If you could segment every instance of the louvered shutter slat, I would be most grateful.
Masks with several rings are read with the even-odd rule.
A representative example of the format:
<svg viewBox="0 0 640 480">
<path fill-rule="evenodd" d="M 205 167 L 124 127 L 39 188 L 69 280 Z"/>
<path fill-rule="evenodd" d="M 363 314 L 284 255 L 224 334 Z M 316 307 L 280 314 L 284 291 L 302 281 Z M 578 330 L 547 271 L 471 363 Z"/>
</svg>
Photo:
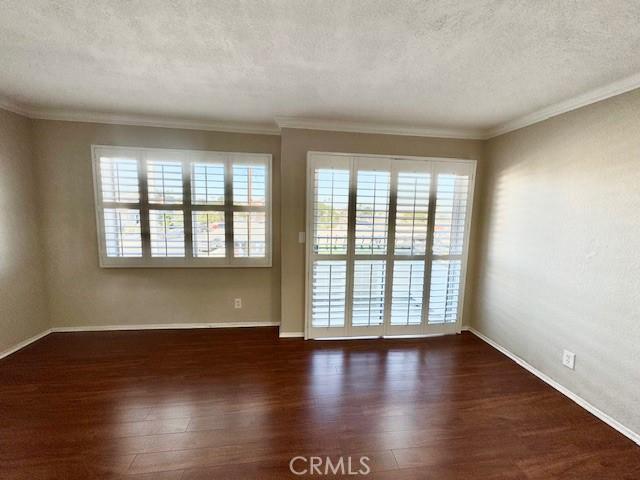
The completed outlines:
<svg viewBox="0 0 640 480">
<path fill-rule="evenodd" d="M 160 161 L 147 161 L 147 174 L 148 194 L 149 202 L 153 204 L 181 204 L 183 200 L 183 190 L 182 165 L 180 162 Z"/>
<path fill-rule="evenodd" d="M 142 246 L 140 220 L 140 211 L 136 209 L 123 209 L 105 208 L 103 212 L 106 253 L 108 257 L 142 257 Z"/>
<path fill-rule="evenodd" d="M 340 255 L 346 254 L 347 246 L 347 232 L 349 192 L 349 171 L 336 169 L 315 169 L 314 174 L 314 183 L 315 191 L 313 207 L 314 237 L 314 252 L 319 255 Z"/>
<path fill-rule="evenodd" d="M 208 257 L 212 258 L 219 257 L 224 258 L 226 253 L 225 242 L 225 225 L 224 212 L 212 211 L 192 211 L 192 227 L 193 253 L 194 257 Z"/>
<path fill-rule="evenodd" d="M 424 260 L 413 261 L 397 260 L 394 263 L 392 294 L 391 317 L 391 325 L 417 325 L 421 324 L 423 301 L 424 270 L 425 266 Z"/>
<path fill-rule="evenodd" d="M 344 327 L 346 298 L 346 261 L 329 261 L 319 260 L 314 262 L 313 267 L 313 274 L 312 285 L 314 294 L 312 301 L 312 323 L 314 327 Z"/>
<path fill-rule="evenodd" d="M 233 212 L 234 251 L 234 257 L 264 257 L 266 245 L 266 216 L 265 212 Z"/>
<path fill-rule="evenodd" d="M 462 261 L 464 245 L 469 187 L 469 175 L 439 174 L 438 179 L 434 231 L 433 253 L 435 257 L 432 263 L 430 285 L 428 320 L 429 324 L 435 324 L 456 323 L 458 315 Z M 438 259 L 438 256 L 448 256 L 448 259 Z"/>
<path fill-rule="evenodd" d="M 441 174 L 438 177 L 437 196 L 435 216 L 434 236 L 433 255 L 461 255 L 463 250 L 469 181 L 469 177 L 465 175 Z"/>
<path fill-rule="evenodd" d="M 390 173 L 383 171 L 373 171 L 359 170 L 357 174 L 355 233 L 355 255 L 363 255 L 386 254 L 387 248 L 390 181 Z"/>
<path fill-rule="evenodd" d="M 410 173 L 400 172 L 398 176 L 395 236 L 395 255 L 424 255 L 426 251 L 430 182 L 430 175 L 426 173 Z"/>
<path fill-rule="evenodd" d="M 356 260 L 354 264 L 354 282 L 353 291 L 352 322 L 354 326 L 367 326 L 382 325 L 384 318 L 385 294 L 385 279 L 386 261 Z"/>
<path fill-rule="evenodd" d="M 225 201 L 225 168 L 223 163 L 196 163 L 191 164 L 191 183 L 192 203 L 195 205 L 224 205 Z"/>
<path fill-rule="evenodd" d="M 184 257 L 185 253 L 184 242 L 184 215 L 182 210 L 150 210 L 149 215 L 151 254 L 152 257 Z"/>
</svg>

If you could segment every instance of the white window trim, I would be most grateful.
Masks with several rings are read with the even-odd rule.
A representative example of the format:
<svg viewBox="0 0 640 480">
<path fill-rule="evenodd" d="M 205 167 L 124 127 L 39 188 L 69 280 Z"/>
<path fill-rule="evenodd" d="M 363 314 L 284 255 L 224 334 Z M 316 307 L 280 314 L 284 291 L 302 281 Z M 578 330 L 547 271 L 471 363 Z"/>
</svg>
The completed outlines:
<svg viewBox="0 0 640 480">
<path fill-rule="evenodd" d="M 272 267 L 272 155 L 263 153 L 228 152 L 197 150 L 133 147 L 95 144 L 91 146 L 94 192 L 94 204 L 96 215 L 99 261 L 100 268 L 237 268 Z M 118 151 L 136 158 L 138 165 L 140 202 L 135 204 L 119 203 L 110 203 L 104 206 L 100 186 L 100 154 L 107 151 L 111 154 Z M 143 257 L 107 257 L 104 228 L 104 208 L 140 208 Z M 147 197 L 146 153 L 171 154 L 173 161 L 177 160 L 183 162 L 183 204 L 148 204 Z M 149 209 L 156 210 L 182 210 L 184 214 L 185 248 L 185 257 L 151 257 L 148 216 Z M 225 250 L 226 254 L 225 258 L 192 257 L 191 214 L 192 210 L 225 211 Z M 233 211 L 266 211 L 265 257 L 233 257 Z M 239 160 L 243 163 L 252 162 L 267 165 L 267 174 L 265 207 L 233 206 L 232 190 L 233 174 L 232 164 Z M 206 163 L 208 161 L 219 163 L 223 162 L 225 166 L 225 205 L 191 205 L 191 162 Z"/>
<path fill-rule="evenodd" d="M 408 332 L 410 336 L 425 336 L 460 333 L 462 329 L 462 322 L 466 288 L 471 227 L 472 221 L 477 161 L 473 159 L 465 159 L 442 157 L 428 157 L 319 151 L 307 151 L 306 178 L 306 232 L 305 291 L 305 339 L 344 338 L 357 338 L 351 326 L 347 307 L 344 327 L 313 327 L 312 321 L 311 283 L 312 279 L 313 243 L 313 192 L 314 168 L 328 157 L 346 157 L 375 163 L 376 159 L 399 160 L 422 162 L 443 167 L 450 171 L 460 170 L 465 173 L 471 173 L 468 193 L 468 210 L 465 221 L 464 244 L 461 260 L 460 282 L 456 323 L 428 324 L 423 313 L 423 321 L 418 332 Z M 404 337 L 401 331 L 388 323 L 388 310 L 385 311 L 385 323 L 381 328 L 369 327 L 370 333 L 366 333 L 366 338 L 385 337 Z M 434 196 L 435 192 L 432 188 L 430 198 L 430 209 L 429 222 L 433 221 L 436 204 Z M 435 255 L 427 250 L 426 256 L 429 267 L 434 259 L 445 258 L 448 255 Z M 351 187 L 349 209 L 355 208 L 355 193 Z M 395 230 L 390 221 L 388 237 L 391 245 L 395 242 L 390 238 Z M 350 169 L 350 183 L 355 182 L 353 165 Z M 389 247 L 385 258 L 394 255 Z M 390 302 L 384 308 L 390 309 Z M 347 297 L 349 292 L 349 286 L 347 286 Z M 327 159 L 328 165 L 332 160 Z M 389 205 L 390 211 L 393 205 Z"/>
</svg>

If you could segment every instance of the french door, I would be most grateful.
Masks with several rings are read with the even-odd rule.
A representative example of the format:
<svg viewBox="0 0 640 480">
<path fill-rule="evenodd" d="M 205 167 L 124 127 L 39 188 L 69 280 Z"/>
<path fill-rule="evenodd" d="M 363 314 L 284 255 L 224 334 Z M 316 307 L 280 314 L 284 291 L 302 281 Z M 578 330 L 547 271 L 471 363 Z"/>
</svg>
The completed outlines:
<svg viewBox="0 0 640 480">
<path fill-rule="evenodd" d="M 308 157 L 307 184 L 307 229 L 306 338 L 419 335 L 460 332 L 467 250 L 473 193 L 475 161 L 446 159 L 353 155 L 309 152 Z"/>
</svg>

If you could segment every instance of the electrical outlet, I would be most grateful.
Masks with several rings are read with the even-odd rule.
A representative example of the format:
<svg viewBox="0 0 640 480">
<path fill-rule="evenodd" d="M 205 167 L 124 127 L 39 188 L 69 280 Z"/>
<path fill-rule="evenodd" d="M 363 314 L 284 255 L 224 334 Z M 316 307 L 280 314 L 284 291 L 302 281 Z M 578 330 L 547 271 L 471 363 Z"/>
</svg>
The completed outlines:
<svg viewBox="0 0 640 480">
<path fill-rule="evenodd" d="M 306 242 L 306 232 L 298 232 L 298 243 L 303 244 Z"/>
<path fill-rule="evenodd" d="M 237 309 L 241 309 L 242 307 L 242 299 L 240 298 L 235 298 L 234 301 L 234 308 Z"/>
<path fill-rule="evenodd" d="M 567 350 L 563 350 L 563 354 L 562 361 L 563 365 L 573 370 L 575 366 L 575 353 L 572 352 Z"/>
</svg>

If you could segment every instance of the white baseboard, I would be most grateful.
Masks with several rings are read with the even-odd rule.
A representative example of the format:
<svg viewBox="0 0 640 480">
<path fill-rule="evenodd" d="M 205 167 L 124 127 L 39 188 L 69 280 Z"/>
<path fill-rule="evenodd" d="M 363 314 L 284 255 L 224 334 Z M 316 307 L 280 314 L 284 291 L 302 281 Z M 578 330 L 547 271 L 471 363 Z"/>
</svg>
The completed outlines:
<svg viewBox="0 0 640 480">
<path fill-rule="evenodd" d="M 597 408 L 581 397 L 557 382 L 531 365 L 521 358 L 478 331 L 471 327 L 463 327 L 463 330 L 467 330 L 508 357 L 522 367 L 530 372 L 555 389 L 604 422 L 639 445 L 640 445 L 640 434 L 636 433 Z"/>
<path fill-rule="evenodd" d="M 27 339 L 7 349 L 0 353 L 0 359 L 4 358 L 38 340 L 51 333 L 51 329 L 48 329 Z"/>
<path fill-rule="evenodd" d="M 280 331 L 279 336 L 281 338 L 304 338 L 304 332 L 284 332 Z"/>
<path fill-rule="evenodd" d="M 257 327 L 267 327 L 280 326 L 279 322 L 222 322 L 218 323 L 202 323 L 148 324 L 122 325 L 79 326 L 57 327 L 51 328 L 51 332 L 78 332 L 101 331 L 136 330 L 180 329 L 220 328 L 234 328 Z"/>
</svg>

